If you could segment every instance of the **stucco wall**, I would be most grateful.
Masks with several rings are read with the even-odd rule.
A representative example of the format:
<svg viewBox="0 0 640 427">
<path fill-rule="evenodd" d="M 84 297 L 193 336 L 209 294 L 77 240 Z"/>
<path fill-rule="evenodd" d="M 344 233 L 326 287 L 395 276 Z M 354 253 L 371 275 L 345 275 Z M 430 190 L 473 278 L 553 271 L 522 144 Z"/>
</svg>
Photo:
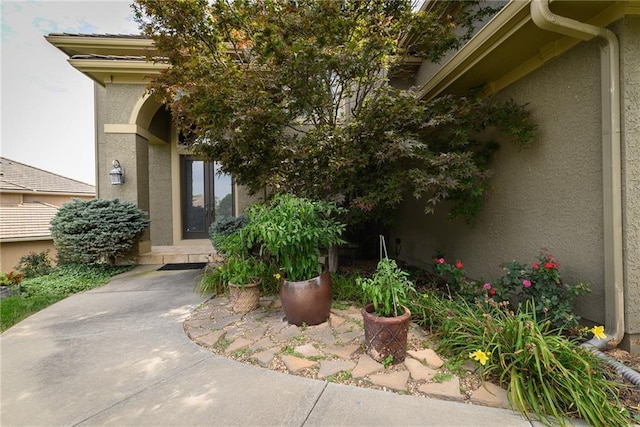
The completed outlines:
<svg viewBox="0 0 640 427">
<path fill-rule="evenodd" d="M 7 272 L 14 269 L 21 257 L 31 252 L 37 253 L 49 249 L 49 258 L 55 261 L 57 253 L 51 239 L 48 240 L 23 241 L 17 242 L 6 242 L 0 243 L 0 271 Z"/>
<path fill-rule="evenodd" d="M 151 177 L 149 184 L 149 196 L 151 223 L 150 228 L 152 244 L 158 246 L 173 244 L 172 188 L 171 181 L 172 177 L 171 170 L 171 144 L 149 144 L 149 173 Z"/>
<path fill-rule="evenodd" d="M 579 314 L 601 324 L 604 320 L 603 293 L 603 231 L 601 162 L 600 83 L 599 51 L 595 42 L 580 44 L 565 55 L 551 62 L 507 88 L 499 96 L 503 98 L 513 97 L 518 103 L 528 103 L 534 120 L 540 125 L 538 139 L 533 147 L 522 152 L 507 144 L 503 144 L 491 166 L 494 172 L 492 179 L 493 189 L 486 197 L 483 210 L 474 227 L 459 220 L 448 222 L 444 212 L 431 216 L 425 216 L 419 203 L 410 200 L 398 214 L 398 224 L 390 235 L 392 242 L 397 236 L 402 240 L 401 258 L 413 262 L 429 263 L 436 249 L 444 250 L 448 258 L 463 260 L 471 277 L 491 280 L 501 274 L 499 263 L 512 260 L 530 262 L 545 247 L 558 258 L 566 281 L 582 280 L 591 284 L 593 296 L 579 303 Z"/>
<path fill-rule="evenodd" d="M 640 353 L 640 17 L 632 17 L 628 16 L 618 25 L 620 29 L 621 57 L 621 65 L 625 71 L 621 82 L 622 104 L 621 109 L 623 119 L 621 128 L 623 171 L 622 179 L 624 207 L 623 213 L 625 268 L 625 313 L 627 332 L 633 335 L 628 340 L 627 346 Z"/>
</svg>

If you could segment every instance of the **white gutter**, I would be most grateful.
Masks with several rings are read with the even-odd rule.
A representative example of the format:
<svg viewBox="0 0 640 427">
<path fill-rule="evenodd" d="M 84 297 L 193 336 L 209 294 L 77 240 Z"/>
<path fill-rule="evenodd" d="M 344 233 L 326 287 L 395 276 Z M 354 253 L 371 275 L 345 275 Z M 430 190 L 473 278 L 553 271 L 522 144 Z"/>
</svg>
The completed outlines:
<svg viewBox="0 0 640 427">
<path fill-rule="evenodd" d="M 624 278 L 623 261 L 621 181 L 620 128 L 620 101 L 619 44 L 616 35 L 608 29 L 584 23 L 552 13 L 549 8 L 549 0 L 532 0 L 530 9 L 533 21 L 540 28 L 584 40 L 589 40 L 597 36 L 605 41 L 600 50 L 601 54 L 602 134 L 603 160 L 604 243 L 605 314 L 605 332 L 607 336 L 604 340 L 593 339 L 588 343 L 598 348 L 618 345 L 624 336 L 624 297 L 623 282 Z"/>
</svg>

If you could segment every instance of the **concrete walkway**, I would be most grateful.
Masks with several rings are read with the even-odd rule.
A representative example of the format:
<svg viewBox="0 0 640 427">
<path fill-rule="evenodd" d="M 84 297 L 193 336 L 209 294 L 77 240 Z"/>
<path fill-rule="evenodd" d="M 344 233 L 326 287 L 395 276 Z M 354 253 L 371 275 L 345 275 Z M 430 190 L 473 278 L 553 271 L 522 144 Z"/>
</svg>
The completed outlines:
<svg viewBox="0 0 640 427">
<path fill-rule="evenodd" d="M 532 424 L 512 411 L 421 397 L 404 396 L 393 393 L 331 383 L 280 373 L 221 357 L 193 343 L 183 330 L 183 322 L 204 300 L 193 292 L 199 271 L 154 271 L 155 267 L 145 266 L 115 278 L 106 286 L 68 298 L 34 315 L 0 335 L 1 377 L 0 426 L 31 426 L 114 425 L 120 426 L 275 425 L 295 426 L 392 425 L 528 426 Z"/>
</svg>

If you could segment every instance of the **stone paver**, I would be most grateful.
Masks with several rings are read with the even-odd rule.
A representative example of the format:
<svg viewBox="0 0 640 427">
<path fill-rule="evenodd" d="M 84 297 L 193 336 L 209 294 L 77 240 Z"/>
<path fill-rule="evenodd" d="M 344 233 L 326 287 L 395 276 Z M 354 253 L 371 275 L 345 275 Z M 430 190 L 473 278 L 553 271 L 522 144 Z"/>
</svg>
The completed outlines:
<svg viewBox="0 0 640 427">
<path fill-rule="evenodd" d="M 374 360 L 369 356 L 364 354 L 360 357 L 356 366 L 352 372 L 352 377 L 357 378 L 362 378 L 370 374 L 383 370 L 384 366 Z"/>
<path fill-rule="evenodd" d="M 324 360 L 320 362 L 320 367 L 318 373 L 318 378 L 323 379 L 341 372 L 347 371 L 351 371 L 355 366 L 354 362 L 338 360 Z"/>
<path fill-rule="evenodd" d="M 343 359 L 350 359 L 355 352 L 361 347 L 355 344 L 350 345 L 328 347 L 324 349 L 324 353 L 331 354 Z"/>
<path fill-rule="evenodd" d="M 289 372 L 294 373 L 298 372 L 304 369 L 310 368 L 314 366 L 318 365 L 318 362 L 294 356 L 286 355 L 287 356 L 282 356 L 282 360 Z"/>
<path fill-rule="evenodd" d="M 500 408 L 510 408 L 506 390 L 492 383 L 486 383 L 478 389 L 474 391 L 471 397 L 471 402 L 482 405 Z"/>
<path fill-rule="evenodd" d="M 252 344 L 252 341 L 248 340 L 244 338 L 239 338 L 234 341 L 225 349 L 225 354 L 229 354 L 237 350 L 239 350 Z"/>
<path fill-rule="evenodd" d="M 409 378 L 409 372 L 404 370 L 390 373 L 382 373 L 370 375 L 370 381 L 374 384 L 379 386 L 388 388 L 399 391 L 403 391 L 407 389 L 407 382 Z"/>
<path fill-rule="evenodd" d="M 407 368 L 408 369 L 412 379 L 420 381 L 423 380 L 431 380 L 438 371 L 422 364 L 422 363 L 410 357 L 405 359 L 404 363 Z"/>
<path fill-rule="evenodd" d="M 221 338 L 225 335 L 226 331 L 222 330 L 220 330 L 216 331 L 210 332 L 205 335 L 198 337 L 197 342 L 198 342 L 206 346 L 212 346 L 216 345 Z"/>
<path fill-rule="evenodd" d="M 271 363 L 275 356 L 279 351 L 279 349 L 274 347 L 254 354 L 251 356 L 263 367 L 268 367 Z"/>
<path fill-rule="evenodd" d="M 321 356 L 324 354 L 312 345 L 314 344 L 306 344 L 304 345 L 298 346 L 294 348 L 294 352 L 297 353 L 301 354 L 302 356 L 307 357 Z"/>
<path fill-rule="evenodd" d="M 460 385 L 459 378 L 453 377 L 452 379 L 439 383 L 429 383 L 421 385 L 418 389 L 420 392 L 424 393 L 430 397 L 433 397 L 447 400 L 462 401 L 463 397 L 460 392 Z"/>
<path fill-rule="evenodd" d="M 425 349 L 423 350 L 417 350 L 419 351 L 412 350 L 408 350 L 407 353 L 412 357 L 417 360 L 424 361 L 428 365 L 434 368 L 440 368 L 445 362 L 436 354 L 434 350 L 430 349 Z"/>
</svg>

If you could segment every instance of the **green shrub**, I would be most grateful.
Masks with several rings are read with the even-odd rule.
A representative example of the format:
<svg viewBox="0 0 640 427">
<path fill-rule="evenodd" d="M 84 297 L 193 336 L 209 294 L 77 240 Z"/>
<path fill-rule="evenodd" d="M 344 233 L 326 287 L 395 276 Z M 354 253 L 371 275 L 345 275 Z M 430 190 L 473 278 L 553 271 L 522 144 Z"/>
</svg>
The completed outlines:
<svg viewBox="0 0 640 427">
<path fill-rule="evenodd" d="M 549 320 L 556 328 L 567 329 L 577 327 L 580 317 L 573 312 L 573 305 L 577 297 L 589 292 L 589 286 L 579 281 L 575 284 L 563 283 L 560 274 L 560 263 L 551 255 L 543 252 L 531 266 L 514 261 L 509 263 L 504 266 L 505 275 L 492 282 L 487 288 L 496 292 L 496 296 L 502 299 L 515 298 L 521 301 L 532 300 L 535 305 L 536 318 L 544 321 Z"/>
<path fill-rule="evenodd" d="M 238 232 L 248 225 L 250 219 L 245 215 L 241 215 L 237 217 L 226 217 L 214 222 L 209 229 L 209 234 L 213 245 L 217 251 L 223 254 L 237 253 L 238 254 L 244 250 L 243 243 Z"/>
<path fill-rule="evenodd" d="M 58 259 L 60 263 L 82 263 L 91 264 L 108 262 L 113 265 L 116 257 L 125 255 L 142 236 L 149 223 L 146 213 L 138 208 L 134 203 L 115 199 L 95 199 L 86 201 L 75 199 L 71 202 L 64 204 L 58 211 L 51 222 L 51 231 L 54 243 L 58 252 Z"/>
<path fill-rule="evenodd" d="M 23 274 L 25 278 L 35 277 L 49 274 L 52 268 L 52 263 L 49 257 L 49 249 L 37 253 L 31 252 L 22 256 L 14 268 Z"/>
<path fill-rule="evenodd" d="M 454 301 L 430 294 L 420 299 L 421 310 L 411 311 L 425 314 L 433 324 L 441 339 L 439 351 L 461 361 L 471 359 L 478 361 L 482 376 L 498 379 L 500 383 L 507 386 L 508 397 L 513 408 L 523 414 L 531 412 L 544 424 L 552 425 L 553 421 L 565 426 L 565 417 L 581 417 L 590 425 L 627 426 L 630 420 L 617 398 L 617 385 L 606 378 L 599 359 L 587 350 L 562 336 L 559 331 L 550 330 L 551 322 L 541 323 L 537 321 L 534 309 L 530 300 L 518 313 L 508 310 L 506 302 L 499 304 L 491 300 L 471 304 L 461 299 Z"/>
</svg>

